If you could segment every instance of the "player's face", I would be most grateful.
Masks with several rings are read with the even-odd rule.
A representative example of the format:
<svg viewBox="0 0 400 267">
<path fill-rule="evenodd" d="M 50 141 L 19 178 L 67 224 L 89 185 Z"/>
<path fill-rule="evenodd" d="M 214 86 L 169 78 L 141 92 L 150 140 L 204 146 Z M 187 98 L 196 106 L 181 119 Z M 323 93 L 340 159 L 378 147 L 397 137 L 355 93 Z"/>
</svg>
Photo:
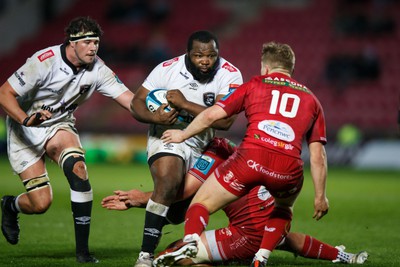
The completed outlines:
<svg viewBox="0 0 400 267">
<path fill-rule="evenodd" d="M 87 40 L 83 40 L 72 43 L 71 46 L 73 46 L 76 59 L 76 63 L 79 65 L 85 65 L 93 63 L 95 59 L 99 46 L 99 40 L 93 40 L 89 39 Z"/>
<path fill-rule="evenodd" d="M 203 43 L 196 40 L 193 43 L 193 45 L 192 49 L 189 53 L 190 60 L 199 71 L 204 74 L 211 72 L 218 58 L 218 48 L 217 50 L 215 41 L 211 41 L 208 43 Z"/>
<path fill-rule="evenodd" d="M 219 59 L 219 53 L 215 41 L 211 41 L 207 43 L 203 43 L 196 40 L 193 43 L 192 50 L 188 54 L 189 59 L 188 62 L 189 66 L 189 70 L 195 78 L 197 80 L 201 83 L 208 82 L 212 80 L 215 74 L 215 70 L 218 65 Z"/>
</svg>

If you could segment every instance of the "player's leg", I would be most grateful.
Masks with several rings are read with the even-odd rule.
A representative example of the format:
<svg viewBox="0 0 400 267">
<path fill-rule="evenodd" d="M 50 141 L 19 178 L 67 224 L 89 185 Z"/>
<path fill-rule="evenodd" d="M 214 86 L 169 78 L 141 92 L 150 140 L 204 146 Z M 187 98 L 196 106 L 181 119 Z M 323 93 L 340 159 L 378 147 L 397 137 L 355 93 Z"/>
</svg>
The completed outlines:
<svg viewBox="0 0 400 267">
<path fill-rule="evenodd" d="M 329 260 L 334 262 L 351 263 L 363 264 L 368 258 L 368 254 L 364 251 L 355 254 L 344 251 L 344 247 L 340 246 L 334 247 L 315 238 L 311 236 L 300 233 L 289 233 L 286 237 L 282 245 L 279 246 L 278 249 L 289 251 L 306 258 Z"/>
<path fill-rule="evenodd" d="M 194 197 L 185 217 L 185 235 L 182 243 L 174 247 L 174 249 L 155 259 L 153 265 L 158 267 L 171 266 L 176 259 L 195 258 L 199 250 L 200 237 L 208 223 L 209 215 L 213 213 L 229 203 L 237 199 L 238 197 L 226 190 L 216 179 L 213 173 L 200 188 Z"/>
<path fill-rule="evenodd" d="M 45 212 L 49 207 L 52 201 L 52 193 L 49 180 L 45 168 L 44 160 L 42 157 L 41 159 L 29 167 L 21 173 L 19 175 L 27 192 L 16 196 L 3 196 L 1 200 L 2 218 L 2 231 L 8 242 L 12 244 L 17 244 L 19 240 L 19 234 L 20 230 L 18 222 L 18 213 L 29 214 L 40 214 Z"/>
<path fill-rule="evenodd" d="M 288 233 L 290 229 L 292 217 L 292 208 L 295 201 L 300 191 L 292 195 L 285 198 L 279 198 L 275 196 L 275 203 L 274 208 L 269 217 L 266 221 L 265 229 L 263 234 L 263 238 L 259 249 L 255 255 L 251 266 L 265 266 L 272 252 Z"/>
<path fill-rule="evenodd" d="M 46 152 L 49 157 L 58 163 L 67 179 L 70 186 L 70 192 L 72 213 L 74 222 L 77 262 L 98 262 L 98 260 L 89 254 L 89 244 L 88 244 L 91 220 L 91 212 L 92 208 L 93 194 L 89 180 L 85 162 L 84 152 L 81 146 L 78 136 L 74 133 L 60 129 L 48 142 L 46 146 Z"/>
<path fill-rule="evenodd" d="M 141 251 L 135 266 L 140 267 L 150 266 L 154 256 L 154 252 L 160 240 L 163 226 L 167 223 L 166 218 L 170 205 L 174 202 L 181 187 L 185 171 L 185 164 L 182 158 L 178 155 L 158 153 L 149 159 L 150 169 L 154 184 L 154 191 L 146 207 L 145 219 Z"/>
</svg>

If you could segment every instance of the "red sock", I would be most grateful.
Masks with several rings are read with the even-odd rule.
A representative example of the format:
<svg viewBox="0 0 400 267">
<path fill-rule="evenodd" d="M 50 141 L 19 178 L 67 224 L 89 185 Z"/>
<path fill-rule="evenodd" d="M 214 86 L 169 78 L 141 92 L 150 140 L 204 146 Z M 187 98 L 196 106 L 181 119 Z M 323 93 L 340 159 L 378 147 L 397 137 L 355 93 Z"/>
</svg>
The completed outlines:
<svg viewBox="0 0 400 267">
<path fill-rule="evenodd" d="M 192 205 L 188 208 L 188 209 L 185 216 L 185 224 L 184 229 L 185 235 L 197 233 L 199 237 L 204 230 L 207 225 L 209 220 L 209 213 L 207 209 L 204 205 L 197 203 Z"/>
<path fill-rule="evenodd" d="M 275 207 L 271 214 L 269 219 L 266 222 L 262 242 L 260 248 L 270 250 L 268 251 L 273 251 L 275 248 L 287 234 L 290 229 L 292 214 L 290 210 Z"/>
<path fill-rule="evenodd" d="M 334 260 L 337 258 L 338 250 L 335 248 L 316 239 L 308 235 L 305 237 L 305 241 L 302 249 L 299 255 L 306 258 L 322 259 L 327 260 Z"/>
</svg>

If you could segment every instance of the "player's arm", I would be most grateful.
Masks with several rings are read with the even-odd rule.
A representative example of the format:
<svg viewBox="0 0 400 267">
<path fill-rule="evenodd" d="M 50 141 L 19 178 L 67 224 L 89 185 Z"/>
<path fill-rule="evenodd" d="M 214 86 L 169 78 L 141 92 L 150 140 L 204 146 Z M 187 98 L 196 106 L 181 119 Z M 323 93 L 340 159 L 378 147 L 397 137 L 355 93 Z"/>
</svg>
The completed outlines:
<svg viewBox="0 0 400 267">
<path fill-rule="evenodd" d="M 126 210 L 132 207 L 137 207 L 142 208 L 146 207 L 148 201 L 152 195 L 152 191 L 148 192 L 144 192 L 136 189 L 133 189 L 128 191 L 118 190 L 114 191 L 114 195 L 111 195 L 103 198 L 101 202 L 102 207 L 107 209 L 114 210 Z M 184 186 L 183 194 L 176 199 L 176 202 L 181 201 L 187 199 L 191 197 L 196 193 L 198 189 L 203 183 L 190 174 L 187 174 L 185 178 L 185 188 Z"/>
<path fill-rule="evenodd" d="M 184 110 L 186 111 L 195 117 L 208 107 L 197 104 L 186 99 L 180 90 L 175 89 L 173 90 L 169 90 L 167 94 L 167 99 L 170 105 L 178 110 Z M 217 121 L 210 126 L 215 129 L 222 130 L 228 130 L 233 123 L 236 117 L 236 115 L 228 118 L 224 118 Z M 224 96 L 218 95 L 216 101 L 217 101 Z"/>
<path fill-rule="evenodd" d="M 153 113 L 148 110 L 146 104 L 146 98 L 149 91 L 141 85 L 133 97 L 130 105 L 132 116 L 137 120 L 141 122 L 167 125 L 171 125 L 175 123 L 177 119 L 178 113 L 175 109 L 171 109 L 169 112 L 165 112 L 164 109 L 167 105 L 166 103 L 162 105 Z"/>
<path fill-rule="evenodd" d="M 164 132 L 161 139 L 166 143 L 180 143 L 189 138 L 201 132 L 212 125 L 216 121 L 223 118 L 227 117 L 227 114 L 224 109 L 217 105 L 215 105 L 206 109 L 197 116 L 195 118 L 188 126 L 185 130 L 168 130 Z"/>
<path fill-rule="evenodd" d="M 324 145 L 319 142 L 312 142 L 309 144 L 310 158 L 310 168 L 312 179 L 313 179 L 315 195 L 314 200 L 314 213 L 313 218 L 318 220 L 327 214 L 329 208 L 329 204 L 328 200 L 326 196 L 326 190 L 327 168 L 327 157 Z"/>
<path fill-rule="evenodd" d="M 131 112 L 131 103 L 134 96 L 133 92 L 132 92 L 129 90 L 126 91 L 116 98 L 114 100 L 122 107 L 127 110 Z"/>
<path fill-rule="evenodd" d="M 33 126 L 41 124 L 44 120 L 50 119 L 52 114 L 46 110 L 41 110 L 35 113 L 31 114 L 26 114 L 21 108 L 18 103 L 16 98 L 19 96 L 7 80 L 0 88 L 0 105 L 7 114 L 10 117 L 17 122 L 26 126 Z"/>
</svg>

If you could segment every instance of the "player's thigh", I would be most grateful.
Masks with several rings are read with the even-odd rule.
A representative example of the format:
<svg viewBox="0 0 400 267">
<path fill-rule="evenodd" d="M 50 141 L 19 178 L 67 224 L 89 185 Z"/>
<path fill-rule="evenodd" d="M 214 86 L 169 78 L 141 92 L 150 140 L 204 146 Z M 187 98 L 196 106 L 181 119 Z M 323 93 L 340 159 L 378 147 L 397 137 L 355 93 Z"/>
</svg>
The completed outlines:
<svg viewBox="0 0 400 267">
<path fill-rule="evenodd" d="M 205 206 L 211 214 L 237 199 L 238 197 L 225 189 L 217 180 L 213 173 L 198 190 L 191 203 L 199 203 Z"/>
<path fill-rule="evenodd" d="M 58 160 L 61 154 L 65 149 L 70 148 L 81 148 L 82 146 L 78 135 L 74 132 L 62 129 L 60 129 L 55 133 L 53 137 L 49 139 L 45 147 L 46 152 L 49 157 L 56 162 L 58 162 Z"/>
</svg>

